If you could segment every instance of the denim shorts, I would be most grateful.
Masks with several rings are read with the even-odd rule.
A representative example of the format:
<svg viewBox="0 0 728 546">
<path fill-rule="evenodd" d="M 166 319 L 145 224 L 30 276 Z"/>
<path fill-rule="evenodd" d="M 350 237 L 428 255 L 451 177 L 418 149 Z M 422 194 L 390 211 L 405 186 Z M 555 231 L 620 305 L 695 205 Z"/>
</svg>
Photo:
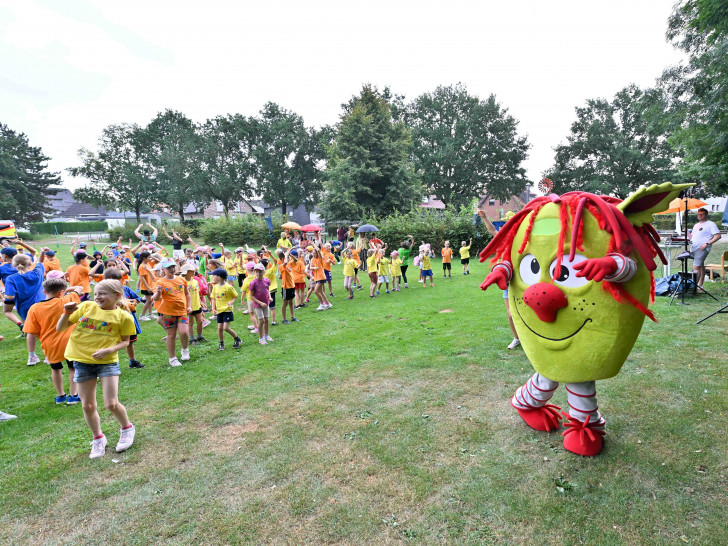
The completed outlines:
<svg viewBox="0 0 728 546">
<path fill-rule="evenodd" d="M 74 380 L 75 383 L 79 383 L 102 377 L 121 376 L 121 371 L 118 362 L 107 364 L 91 364 L 81 363 L 76 361 L 74 364 L 75 373 Z"/>
<path fill-rule="evenodd" d="M 328 282 L 332 280 L 332 276 L 330 270 L 328 270 L 324 269 L 325 276 L 325 280 Z"/>
</svg>

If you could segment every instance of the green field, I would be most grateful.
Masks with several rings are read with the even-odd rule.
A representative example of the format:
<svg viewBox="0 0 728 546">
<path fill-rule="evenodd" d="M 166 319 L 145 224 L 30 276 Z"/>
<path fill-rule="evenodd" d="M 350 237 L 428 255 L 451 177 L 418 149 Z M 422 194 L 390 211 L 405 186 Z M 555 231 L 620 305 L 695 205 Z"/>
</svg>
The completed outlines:
<svg viewBox="0 0 728 546">
<path fill-rule="evenodd" d="M 207 346 L 191 348 L 192 359 L 180 368 L 169 368 L 160 326 L 145 322 L 136 353 L 147 368 L 131 371 L 123 358 L 120 397 L 137 429 L 136 444 L 123 455 L 112 452 L 120 432 L 109 412 L 99 409 L 109 444 L 105 458 L 88 460 L 90 436 L 79 406 L 56 406 L 48 365 L 26 366 L 26 346 L 8 320 L 1 321 L 0 408 L 19 417 L 0 426 L 0 542 L 7 544 L 50 543 L 131 544 L 154 543 L 466 543 L 727 544 L 728 474 L 726 314 L 695 327 L 694 322 L 719 306 L 704 295 L 690 300 L 692 306 L 669 305 L 660 297 L 654 308 L 660 323 L 647 321 L 632 353 L 618 377 L 597 384 L 600 406 L 608 424 L 605 448 L 601 456 L 584 459 L 564 451 L 559 433 L 539 433 L 528 428 L 509 405 L 509 397 L 533 372 L 522 350 L 505 350 L 511 339 L 500 290 L 479 291 L 487 267 L 474 261 L 472 275 L 463 278 L 456 262 L 452 279 L 436 278 L 434 290 L 411 281 L 411 289 L 370 300 L 362 290 L 353 301 L 345 301 L 341 273 L 335 270 L 335 308 L 319 314 L 309 307 L 300 313 L 301 323 L 271 328 L 272 343 L 263 347 L 247 332 L 242 350 L 217 352 L 214 327 L 206 328 Z M 728 285 L 706 284 L 725 304 Z M 242 333 L 248 319 L 238 311 L 233 326 Z M 566 407 L 565 390 L 559 389 L 553 402 Z"/>
</svg>

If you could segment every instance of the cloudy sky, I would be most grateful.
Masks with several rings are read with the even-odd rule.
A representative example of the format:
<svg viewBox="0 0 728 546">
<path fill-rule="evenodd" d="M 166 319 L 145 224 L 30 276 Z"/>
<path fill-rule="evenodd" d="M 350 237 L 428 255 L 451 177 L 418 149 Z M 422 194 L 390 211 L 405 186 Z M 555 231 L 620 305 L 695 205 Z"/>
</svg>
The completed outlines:
<svg viewBox="0 0 728 546">
<path fill-rule="evenodd" d="M 664 35 L 673 0 L 551 1 L 380 1 L 354 2 L 273 0 L 268 2 L 224 1 L 194 2 L 157 0 L 114 2 L 87 0 L 0 0 L 0 121 L 21 132 L 53 158 L 49 166 L 58 172 L 77 164 L 77 150 L 82 146 L 93 149 L 104 126 L 124 122 L 145 123 L 166 107 L 180 110 L 197 122 L 224 113 L 256 114 L 266 101 L 273 101 L 302 115 L 308 125 L 336 124 L 342 105 L 367 82 L 392 89 L 410 99 L 441 84 L 465 83 L 471 93 L 484 97 L 492 93 L 520 122 L 520 132 L 527 135 L 532 146 L 527 166 L 529 178 L 536 181 L 553 160 L 553 147 L 563 141 L 574 118 L 574 108 L 588 98 L 609 97 L 629 83 L 650 87 L 665 67 L 677 62 L 681 56 L 665 42 Z M 74 188 L 83 183 L 64 173 L 65 186 Z"/>
</svg>

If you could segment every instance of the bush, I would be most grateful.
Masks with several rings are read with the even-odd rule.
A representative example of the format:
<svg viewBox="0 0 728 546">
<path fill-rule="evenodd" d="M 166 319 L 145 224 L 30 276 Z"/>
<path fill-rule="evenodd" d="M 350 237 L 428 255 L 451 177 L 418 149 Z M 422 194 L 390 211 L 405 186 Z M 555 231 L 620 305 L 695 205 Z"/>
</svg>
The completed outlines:
<svg viewBox="0 0 728 546">
<path fill-rule="evenodd" d="M 175 222 L 165 222 L 163 225 L 171 235 L 172 230 L 176 231 L 185 242 L 188 237 L 197 237 L 200 235 L 199 231 L 200 227 L 204 224 L 204 220 L 194 219 L 192 220 L 187 220 L 183 223 Z M 135 223 L 128 223 L 123 226 L 114 227 L 107 230 L 109 234 L 110 240 L 115 241 L 121 236 L 123 241 L 131 240 L 133 245 L 139 240 L 134 233 L 139 224 Z M 172 242 L 166 238 L 162 229 L 159 225 L 155 225 L 159 231 L 158 240 L 159 244 L 169 244 Z"/>
<path fill-rule="evenodd" d="M 444 212 L 428 209 L 421 209 L 403 213 L 399 213 L 383 218 L 372 218 L 361 223 L 369 223 L 377 226 L 380 230 L 377 237 L 389 244 L 390 249 L 397 249 L 410 233 L 414 238 L 416 249 L 424 241 L 430 244 L 433 250 L 437 253 L 443 248 L 445 240 L 449 240 L 456 256 L 461 241 L 473 238 L 471 256 L 474 256 L 487 245 L 491 237 L 478 218 L 475 223 L 473 213 L 463 208 L 458 212 L 448 211 Z"/>
<path fill-rule="evenodd" d="M 665 214 L 663 215 L 653 215 L 653 220 L 652 224 L 657 230 L 664 231 L 675 231 L 675 214 Z M 722 228 L 722 212 L 709 212 L 709 220 L 713 221 L 720 228 Z M 692 210 L 688 212 L 688 226 L 690 230 L 697 221 L 697 210 Z M 685 221 L 683 217 L 683 230 Z"/>
<path fill-rule="evenodd" d="M 40 222 L 34 223 L 30 223 L 30 234 L 55 234 L 57 229 L 58 234 L 81 232 L 85 233 L 92 232 L 103 232 L 107 230 L 108 226 L 105 221 L 90 221 L 86 222 L 64 222 L 44 223 Z"/>
<path fill-rule="evenodd" d="M 205 243 L 211 246 L 216 246 L 220 243 L 235 247 L 245 244 L 256 247 L 263 245 L 270 245 L 277 240 L 280 229 L 280 224 L 275 222 L 273 233 L 269 229 L 266 222 L 262 217 L 254 215 L 246 215 L 237 217 L 205 220 L 199 228 L 199 235 Z"/>
</svg>

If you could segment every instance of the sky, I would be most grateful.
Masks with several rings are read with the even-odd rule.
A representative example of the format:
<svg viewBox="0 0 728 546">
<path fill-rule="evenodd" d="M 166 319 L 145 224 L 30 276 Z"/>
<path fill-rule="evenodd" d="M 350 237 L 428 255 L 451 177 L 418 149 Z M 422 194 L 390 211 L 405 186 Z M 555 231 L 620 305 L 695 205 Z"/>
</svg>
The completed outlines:
<svg viewBox="0 0 728 546">
<path fill-rule="evenodd" d="M 343 103 L 359 92 L 363 83 L 386 87 L 410 100 L 441 85 L 464 83 L 470 93 L 485 98 L 492 94 L 519 122 L 519 134 L 526 135 L 532 147 L 525 165 L 529 179 L 536 183 L 553 162 L 553 148 L 564 141 L 575 118 L 575 108 L 591 98 L 609 98 L 629 83 L 651 87 L 664 69 L 682 58 L 663 38 L 674 0 L 550 1 L 379 1 L 355 2 L 329 1 L 188 1 L 0 0 L 0 122 L 23 133 L 50 157 L 49 169 L 61 172 L 65 186 L 73 190 L 84 183 L 64 171 L 78 164 L 78 148 L 95 149 L 103 127 L 118 123 L 147 124 L 158 112 L 172 107 L 199 123 L 220 114 L 254 115 L 270 100 L 303 116 L 307 126 L 337 123 Z"/>
</svg>

